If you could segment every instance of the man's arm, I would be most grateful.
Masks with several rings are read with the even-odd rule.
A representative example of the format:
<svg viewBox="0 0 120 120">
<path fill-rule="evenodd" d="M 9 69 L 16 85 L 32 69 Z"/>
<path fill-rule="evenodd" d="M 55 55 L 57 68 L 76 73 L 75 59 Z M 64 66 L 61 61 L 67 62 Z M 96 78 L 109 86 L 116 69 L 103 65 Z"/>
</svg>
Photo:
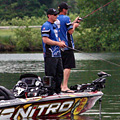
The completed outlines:
<svg viewBox="0 0 120 120">
<path fill-rule="evenodd" d="M 76 29 L 79 25 L 79 23 L 73 23 L 73 28 L 68 31 L 69 34 L 73 34 L 74 30 L 75 32 L 75 27 Z"/>
<path fill-rule="evenodd" d="M 47 37 L 42 37 L 43 41 L 45 44 L 58 46 L 63 48 L 66 47 L 65 43 L 63 41 L 57 42 L 59 41 L 54 41 L 50 39 Z"/>
<path fill-rule="evenodd" d="M 79 25 L 79 22 L 82 20 L 79 20 L 79 15 L 73 22 L 73 28 L 68 31 L 69 34 L 73 34 L 73 32 L 75 31 L 75 27 L 76 29 Z"/>
</svg>

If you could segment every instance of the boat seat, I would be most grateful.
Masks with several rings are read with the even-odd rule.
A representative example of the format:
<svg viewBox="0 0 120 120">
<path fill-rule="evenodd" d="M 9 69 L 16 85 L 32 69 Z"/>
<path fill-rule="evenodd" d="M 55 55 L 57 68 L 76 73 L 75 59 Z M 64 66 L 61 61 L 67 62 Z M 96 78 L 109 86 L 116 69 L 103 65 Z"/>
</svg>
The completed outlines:
<svg viewBox="0 0 120 120">
<path fill-rule="evenodd" d="M 0 86 L 0 100 L 6 100 L 15 99 L 15 98 L 12 92 L 6 88 L 2 86 Z"/>
</svg>

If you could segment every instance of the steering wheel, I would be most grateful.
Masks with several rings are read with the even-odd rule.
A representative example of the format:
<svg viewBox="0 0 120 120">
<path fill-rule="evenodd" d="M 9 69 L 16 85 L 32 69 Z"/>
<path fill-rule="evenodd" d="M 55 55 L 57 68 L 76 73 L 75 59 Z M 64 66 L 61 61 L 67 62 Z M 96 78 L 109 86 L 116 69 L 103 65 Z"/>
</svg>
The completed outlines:
<svg viewBox="0 0 120 120">
<path fill-rule="evenodd" d="M 17 97 L 21 97 L 25 96 L 25 92 L 28 90 L 28 86 L 27 83 L 26 83 L 22 81 L 18 81 L 18 83 L 14 86 L 13 91 L 14 96 Z"/>
</svg>

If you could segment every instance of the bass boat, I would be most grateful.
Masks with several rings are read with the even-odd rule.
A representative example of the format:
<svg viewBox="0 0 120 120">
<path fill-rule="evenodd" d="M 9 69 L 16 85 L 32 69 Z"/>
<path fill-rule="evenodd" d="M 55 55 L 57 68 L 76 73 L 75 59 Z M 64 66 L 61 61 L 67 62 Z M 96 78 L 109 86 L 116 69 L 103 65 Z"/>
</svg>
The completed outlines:
<svg viewBox="0 0 120 120">
<path fill-rule="evenodd" d="M 101 99 L 102 95 L 103 97 L 103 92 L 100 90 L 105 87 L 106 77 L 111 75 L 104 72 L 99 72 L 98 75 L 100 77 L 91 82 L 93 83 L 79 84 L 70 87 L 71 90 L 74 90 L 74 93 L 58 93 L 60 94 L 52 93 L 50 96 L 50 91 L 52 91 L 54 87 L 53 86 L 53 78 L 50 76 L 45 76 L 42 80 L 39 76 L 32 74 L 27 74 L 21 75 L 19 80 L 12 90 L 8 90 L 8 89 L 2 86 L 0 86 L 0 120 L 5 119 L 17 119 L 32 118 L 36 118 L 49 117 L 47 118 L 54 117 L 58 117 L 62 118 L 69 117 L 72 115 L 77 115 L 83 113 L 92 108 L 95 104 L 97 100 Z"/>
</svg>

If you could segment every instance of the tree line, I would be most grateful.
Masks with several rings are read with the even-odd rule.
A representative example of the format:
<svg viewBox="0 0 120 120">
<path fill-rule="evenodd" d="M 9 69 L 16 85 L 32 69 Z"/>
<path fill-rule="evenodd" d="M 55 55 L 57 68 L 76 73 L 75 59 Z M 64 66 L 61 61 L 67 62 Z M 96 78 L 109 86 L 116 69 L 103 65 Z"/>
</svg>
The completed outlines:
<svg viewBox="0 0 120 120">
<path fill-rule="evenodd" d="M 58 4 L 61 3 L 61 0 L 0 0 L 0 5 L 1 3 L 0 10 L 0 20 L 4 20 L 5 19 L 7 20 L 17 17 L 23 18 L 24 16 L 33 17 L 31 16 L 40 17 L 47 14 L 46 13 L 45 11 L 47 10 L 47 9 L 52 7 L 57 8 Z M 75 3 L 75 0 L 74 0 L 71 2 L 68 0 L 64 0 L 64 1 L 69 3 L 72 4 L 70 3 Z"/>
<path fill-rule="evenodd" d="M 86 0 L 73 0 L 71 1 L 67 0 L 63 0 L 73 7 L 69 10 L 68 14 L 70 17 L 72 21 L 78 16 L 83 17 L 89 14 L 93 11 L 104 5 L 109 2 L 111 2 L 111 3 L 102 8 L 84 19 L 83 20 L 80 24 L 80 27 L 75 30 L 77 31 L 73 34 L 76 48 L 83 51 L 120 51 L 120 14 L 119 16 L 120 8 L 120 4 L 119 0 L 114 0 L 110 1 L 106 0 L 94 0 L 90 1 Z M 34 48 L 32 50 L 39 47 L 42 43 L 41 41 L 40 30 L 32 29 L 33 28 L 28 28 L 29 25 L 41 25 L 47 20 L 46 13 L 47 9 L 52 7 L 57 9 L 58 4 L 61 3 L 61 0 L 48 0 L 50 1 L 42 0 L 0 0 L 1 5 L 0 8 L 0 25 L 12 25 L 23 26 L 23 25 L 27 26 L 24 30 L 18 29 L 14 30 L 15 34 L 14 38 L 10 36 L 8 40 L 4 40 L 4 38 L 0 36 L 0 41 L 8 41 L 5 43 L 15 46 L 15 50 L 23 51 L 28 50 L 30 50 L 30 48 Z"/>
</svg>

